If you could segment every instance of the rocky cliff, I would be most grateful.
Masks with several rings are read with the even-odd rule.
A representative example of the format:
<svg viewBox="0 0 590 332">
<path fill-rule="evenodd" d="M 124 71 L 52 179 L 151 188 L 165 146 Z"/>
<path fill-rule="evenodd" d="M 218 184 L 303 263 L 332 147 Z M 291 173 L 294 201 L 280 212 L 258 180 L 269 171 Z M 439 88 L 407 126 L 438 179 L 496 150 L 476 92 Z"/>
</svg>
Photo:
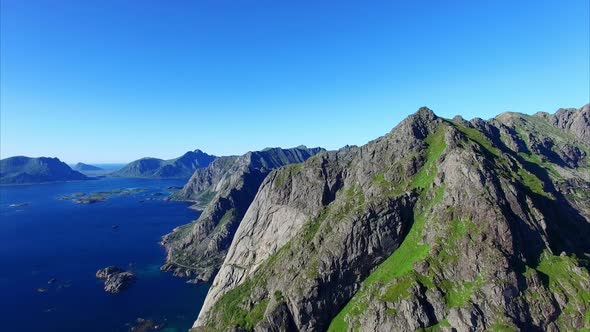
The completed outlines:
<svg viewBox="0 0 590 332">
<path fill-rule="evenodd" d="M 124 177 L 155 178 L 189 178 L 196 169 L 207 167 L 216 157 L 198 150 L 190 151 L 177 158 L 168 160 L 164 160 L 156 158 L 143 158 L 132 162 L 126 165 L 122 168 L 110 174 L 111 176 Z"/>
<path fill-rule="evenodd" d="M 449 330 L 468 331 L 499 330 L 566 331 L 590 328 L 590 278 L 588 271 L 590 256 L 590 139 L 590 107 L 561 110 L 552 115 L 543 113 L 534 115 L 504 113 L 491 120 L 442 119 L 425 107 L 401 123 L 388 134 L 363 146 L 321 153 L 301 164 L 276 170 L 267 176 L 240 223 L 222 266 L 213 283 L 194 327 L 194 331 L 241 330 L 272 331 L 384 331 Z"/>
<path fill-rule="evenodd" d="M 21 156 L 17 156 L 0 160 L 0 184 L 26 184 L 50 182 L 61 181 L 86 180 L 91 178 L 71 169 L 66 163 L 62 162 L 57 158 L 48 158 L 44 157 L 36 158 L 32 158 Z"/>
<path fill-rule="evenodd" d="M 207 167 L 196 171 L 183 189 L 173 195 L 172 199 L 192 201 L 195 208 L 204 210 L 197 221 L 178 228 L 163 238 L 162 243 L 167 250 L 167 263 L 161 268 L 182 276 L 192 276 L 199 281 L 211 281 L 223 261 L 238 226 L 264 179 L 272 170 L 289 164 L 300 163 L 323 150 L 319 148 L 309 148 L 302 146 L 291 149 L 270 148 L 262 151 L 249 152 L 242 156 L 219 157 Z"/>
</svg>

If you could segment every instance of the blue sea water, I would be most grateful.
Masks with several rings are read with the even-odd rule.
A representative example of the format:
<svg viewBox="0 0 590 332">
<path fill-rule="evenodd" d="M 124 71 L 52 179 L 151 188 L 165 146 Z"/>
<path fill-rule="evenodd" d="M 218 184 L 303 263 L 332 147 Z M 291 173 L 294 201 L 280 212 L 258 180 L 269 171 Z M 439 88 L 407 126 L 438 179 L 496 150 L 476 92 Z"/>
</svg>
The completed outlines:
<svg viewBox="0 0 590 332">
<path fill-rule="evenodd" d="M 158 243 L 161 237 L 177 226 L 190 222 L 198 217 L 198 212 L 187 208 L 187 203 L 160 200 L 169 186 L 182 186 L 182 180 L 161 180 L 105 178 L 97 180 L 46 184 L 0 187 L 0 331 L 127 331 L 138 317 L 166 322 L 166 331 L 186 331 L 192 324 L 198 314 L 209 286 L 205 284 L 194 285 L 159 270 L 165 258 L 165 251 Z M 95 277 L 96 270 L 111 265 L 116 265 L 133 270 L 138 276 L 136 283 L 118 295 L 108 294 L 103 289 L 103 282 Z M 106 191 L 121 188 L 143 188 L 147 191 L 126 195 L 113 196 L 106 201 L 92 204 L 77 204 L 69 200 L 57 200 L 59 196 L 80 192 Z M 10 207 L 16 203 L 29 203 L 25 206 Z M 53 283 L 47 283 L 52 278 L 57 280 Z M 47 289 L 40 293 L 39 288 Z"/>
</svg>

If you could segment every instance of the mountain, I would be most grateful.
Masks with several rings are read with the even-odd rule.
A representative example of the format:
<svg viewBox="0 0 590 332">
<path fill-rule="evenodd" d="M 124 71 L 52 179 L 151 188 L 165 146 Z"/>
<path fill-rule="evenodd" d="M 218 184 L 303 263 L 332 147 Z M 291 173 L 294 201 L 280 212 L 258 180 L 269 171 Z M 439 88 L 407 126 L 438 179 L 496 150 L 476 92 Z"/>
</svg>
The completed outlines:
<svg viewBox="0 0 590 332">
<path fill-rule="evenodd" d="M 291 164 L 296 168 L 298 163 L 305 161 L 324 149 L 301 146 L 292 149 L 270 148 L 261 151 L 249 152 L 242 156 L 219 157 L 207 167 L 197 170 L 182 190 L 173 195 L 172 199 L 193 201 L 197 209 L 205 208 L 198 220 L 192 223 L 178 228 L 163 238 L 162 243 L 167 250 L 167 262 L 161 269 L 173 271 L 175 275 L 192 276 L 201 281 L 211 281 L 221 265 L 241 220 L 265 178 L 274 169 Z"/>
<path fill-rule="evenodd" d="M 119 170 L 110 174 L 111 176 L 124 177 L 157 178 L 188 178 L 193 174 L 196 169 L 207 167 L 216 157 L 205 153 L 198 149 L 186 153 L 180 157 L 174 159 L 166 160 L 155 158 L 144 158 L 131 162 Z"/>
<path fill-rule="evenodd" d="M 0 160 L 0 184 L 27 184 L 59 181 L 86 180 L 91 179 L 86 176 L 78 172 L 71 169 L 66 163 L 62 162 L 57 158 L 48 158 L 44 157 L 36 158 L 32 158 L 21 156 L 16 156 Z"/>
<path fill-rule="evenodd" d="M 590 106 L 579 109 L 562 109 L 553 114 L 540 113 L 533 115 L 505 113 L 489 120 L 442 119 L 425 107 L 402 122 L 386 135 L 362 146 L 321 153 L 300 164 L 275 170 L 266 176 L 237 229 L 224 261 L 212 285 L 192 331 L 240 330 L 273 331 L 383 331 L 450 330 L 467 331 L 500 330 L 551 331 L 588 330 L 590 326 L 590 169 Z"/>
<path fill-rule="evenodd" d="M 74 170 L 82 172 L 86 171 L 87 172 L 98 171 L 102 171 L 103 169 L 99 167 L 79 162 L 71 168 Z"/>
</svg>

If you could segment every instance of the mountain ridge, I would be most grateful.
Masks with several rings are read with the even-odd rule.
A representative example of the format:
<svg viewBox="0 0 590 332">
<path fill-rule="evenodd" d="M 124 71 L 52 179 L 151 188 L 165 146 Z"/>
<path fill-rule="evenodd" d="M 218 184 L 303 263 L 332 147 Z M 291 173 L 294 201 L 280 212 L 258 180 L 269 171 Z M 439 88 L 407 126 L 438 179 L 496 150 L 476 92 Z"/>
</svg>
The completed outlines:
<svg viewBox="0 0 590 332">
<path fill-rule="evenodd" d="M 109 176 L 122 177 L 149 178 L 189 178 L 196 169 L 206 167 L 218 157 L 210 155 L 198 149 L 195 150 L 187 152 L 179 157 L 167 160 L 150 157 L 145 157 L 129 163 L 122 168 L 109 174 Z"/>
<path fill-rule="evenodd" d="M 254 197 L 261 183 L 272 170 L 283 166 L 302 162 L 324 150 L 320 148 L 310 148 L 300 146 L 292 149 L 270 148 L 259 151 L 251 151 L 241 156 L 219 157 L 207 167 L 197 170 L 181 191 L 172 195 L 172 199 L 190 201 L 194 203 L 193 208 L 204 209 L 197 221 L 177 228 L 162 239 L 162 244 L 167 250 L 166 264 L 161 268 L 180 276 L 192 276 L 198 281 L 210 282 L 215 275 L 224 258 L 239 223 Z"/>
</svg>

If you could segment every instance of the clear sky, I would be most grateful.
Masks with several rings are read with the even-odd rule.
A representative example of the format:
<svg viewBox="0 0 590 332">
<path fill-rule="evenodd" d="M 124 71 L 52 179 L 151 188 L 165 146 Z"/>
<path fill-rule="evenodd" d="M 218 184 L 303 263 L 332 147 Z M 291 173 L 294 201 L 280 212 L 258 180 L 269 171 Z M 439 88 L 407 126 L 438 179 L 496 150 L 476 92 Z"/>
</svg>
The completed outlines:
<svg viewBox="0 0 590 332">
<path fill-rule="evenodd" d="M 292 147 L 301 144 L 335 149 L 347 144 L 362 144 L 385 133 L 420 106 L 427 105 L 440 115 L 489 118 L 504 111 L 552 112 L 561 107 L 580 107 L 590 100 L 590 9 L 588 0 L 523 1 L 505 0 L 468 1 L 274 0 L 70 0 L 1 0 L 1 95 L 0 154 L 2 158 L 14 155 L 56 156 L 68 162 L 125 162 L 145 156 L 172 158 L 196 147 L 215 155 L 240 154 L 270 146 Z"/>
</svg>

